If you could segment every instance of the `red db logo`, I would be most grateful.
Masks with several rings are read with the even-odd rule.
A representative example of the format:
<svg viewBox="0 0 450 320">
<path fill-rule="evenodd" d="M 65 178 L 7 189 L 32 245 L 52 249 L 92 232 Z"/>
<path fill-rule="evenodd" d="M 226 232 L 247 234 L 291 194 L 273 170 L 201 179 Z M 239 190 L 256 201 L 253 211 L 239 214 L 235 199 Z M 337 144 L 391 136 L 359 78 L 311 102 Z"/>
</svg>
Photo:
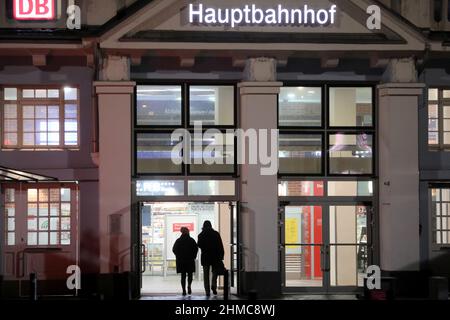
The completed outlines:
<svg viewBox="0 0 450 320">
<path fill-rule="evenodd" d="M 55 17 L 55 0 L 14 0 L 13 11 L 14 19 L 19 20 L 53 20 Z"/>
</svg>

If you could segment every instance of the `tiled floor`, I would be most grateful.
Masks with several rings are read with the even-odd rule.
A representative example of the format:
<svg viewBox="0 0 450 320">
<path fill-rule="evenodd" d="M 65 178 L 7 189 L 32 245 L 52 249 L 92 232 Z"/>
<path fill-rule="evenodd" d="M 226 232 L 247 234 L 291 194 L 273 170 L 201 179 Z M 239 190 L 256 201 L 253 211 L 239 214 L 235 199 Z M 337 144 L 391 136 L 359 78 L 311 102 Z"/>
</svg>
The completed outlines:
<svg viewBox="0 0 450 320">
<path fill-rule="evenodd" d="M 192 286 L 193 295 L 182 296 L 181 294 L 180 275 L 175 276 L 169 276 L 165 277 L 159 276 L 143 276 L 142 300 L 191 300 L 195 301 L 206 300 L 223 300 L 223 293 L 220 289 L 217 296 L 212 295 L 206 298 L 203 286 L 203 282 L 194 279 Z M 315 295 L 307 294 L 303 295 L 293 294 L 286 294 L 281 297 L 282 300 L 356 300 L 356 295 Z M 233 294 L 230 299 L 233 300 L 241 300 Z"/>
</svg>

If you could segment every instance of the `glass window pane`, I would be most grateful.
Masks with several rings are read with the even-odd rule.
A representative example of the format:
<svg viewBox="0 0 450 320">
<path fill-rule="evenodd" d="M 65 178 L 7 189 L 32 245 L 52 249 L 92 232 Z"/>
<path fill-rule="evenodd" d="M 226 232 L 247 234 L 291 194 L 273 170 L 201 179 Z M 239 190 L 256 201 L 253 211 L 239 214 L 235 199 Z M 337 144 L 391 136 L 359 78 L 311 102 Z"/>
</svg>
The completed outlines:
<svg viewBox="0 0 450 320">
<path fill-rule="evenodd" d="M 320 174 L 322 171 L 322 135 L 304 135 L 284 134 L 280 134 L 279 139 L 279 170 L 280 174 Z"/>
<path fill-rule="evenodd" d="M 323 284 L 323 273 L 320 267 L 322 264 L 322 256 L 321 252 L 323 240 L 322 235 L 322 225 L 323 208 L 320 206 L 286 206 L 284 212 L 285 217 L 284 221 L 285 237 L 285 267 L 286 286 L 291 287 L 321 287 Z"/>
<path fill-rule="evenodd" d="M 37 229 L 37 218 L 30 218 L 29 216 L 27 223 L 27 227 L 28 231 L 36 231 Z"/>
<path fill-rule="evenodd" d="M 35 232 L 28 232 L 27 243 L 29 245 L 37 245 L 37 233 Z"/>
<path fill-rule="evenodd" d="M 137 86 L 137 125 L 177 126 L 181 125 L 182 101 L 181 95 L 182 93 L 181 86 Z"/>
<path fill-rule="evenodd" d="M 192 143 L 190 155 L 191 155 L 191 163 L 189 169 L 191 173 L 234 173 L 234 162 L 235 158 L 234 153 L 234 134 L 225 134 L 217 132 L 218 133 L 206 134 L 204 136 L 201 140 L 197 140 L 194 135 L 192 138 Z"/>
<path fill-rule="evenodd" d="M 50 206 L 50 216 L 59 216 L 60 212 L 59 203 L 51 203 Z"/>
<path fill-rule="evenodd" d="M 64 142 L 66 146 L 74 146 L 78 145 L 78 135 L 76 132 L 72 133 L 67 133 L 67 131 L 64 135 Z"/>
<path fill-rule="evenodd" d="M 48 145 L 47 133 L 43 132 L 45 133 L 36 133 L 35 136 L 35 144 L 38 146 L 44 146 Z"/>
<path fill-rule="evenodd" d="M 39 202 L 48 202 L 48 189 L 39 189 Z"/>
<path fill-rule="evenodd" d="M 61 218 L 61 230 L 70 230 L 70 218 Z"/>
<path fill-rule="evenodd" d="M 64 245 L 70 245 L 70 232 L 61 232 L 61 244 Z"/>
<path fill-rule="evenodd" d="M 202 180 L 194 181 L 190 180 L 192 181 L 188 181 L 188 195 L 197 196 L 235 196 L 235 180 Z"/>
<path fill-rule="evenodd" d="M 16 132 L 18 131 L 17 124 L 17 120 L 5 120 L 4 123 L 4 128 L 5 132 Z"/>
<path fill-rule="evenodd" d="M 322 124 L 322 89 L 319 87 L 283 87 L 280 89 L 279 100 L 279 126 L 300 127 L 320 127 Z"/>
<path fill-rule="evenodd" d="M 48 233 L 46 232 L 40 232 L 39 235 L 39 245 L 48 245 L 49 241 L 48 237 Z"/>
<path fill-rule="evenodd" d="M 205 126 L 210 125 L 210 126 L 217 125 L 234 125 L 234 103 L 235 101 L 234 86 L 191 86 L 189 89 L 189 94 L 190 102 L 189 106 L 190 124 L 194 125 L 197 120 Z"/>
<path fill-rule="evenodd" d="M 280 181 L 278 185 L 278 195 L 281 196 L 324 196 L 324 185 L 323 181 Z"/>
<path fill-rule="evenodd" d="M 35 203 L 28 203 L 28 212 L 27 210 L 28 216 L 37 216 L 38 211 L 37 210 L 37 204 Z"/>
<path fill-rule="evenodd" d="M 184 181 L 180 180 L 145 180 L 141 181 L 136 181 L 136 194 L 139 196 L 180 196 L 184 195 Z"/>
<path fill-rule="evenodd" d="M 61 201 L 65 201 L 63 202 L 70 201 L 71 199 L 71 189 L 67 188 L 61 188 Z"/>
<path fill-rule="evenodd" d="M 439 143 L 439 136 L 438 132 L 429 132 L 428 135 L 428 143 L 431 145 L 438 145 Z"/>
<path fill-rule="evenodd" d="M 40 218 L 39 221 L 39 230 L 44 231 L 48 230 L 49 228 L 49 219 L 47 218 Z"/>
<path fill-rule="evenodd" d="M 434 88 L 428 90 L 428 100 L 431 101 L 438 101 L 438 89 Z"/>
<path fill-rule="evenodd" d="M 17 88 L 4 88 L 4 100 L 17 100 Z"/>
<path fill-rule="evenodd" d="M 443 108 L 443 112 L 444 118 L 449 119 L 450 119 L 450 106 L 444 105 Z"/>
<path fill-rule="evenodd" d="M 18 143 L 18 138 L 17 133 L 5 133 L 4 136 L 4 141 L 3 141 L 5 146 L 16 146 Z"/>
<path fill-rule="evenodd" d="M 15 200 L 15 189 L 10 188 L 6 188 L 8 189 L 5 189 L 5 201 L 8 202 L 14 202 Z"/>
<path fill-rule="evenodd" d="M 35 96 L 35 90 L 33 89 L 23 89 L 22 92 L 22 97 L 25 98 L 34 98 Z"/>
<path fill-rule="evenodd" d="M 50 230 L 59 230 L 59 218 L 51 218 L 50 221 Z"/>
<path fill-rule="evenodd" d="M 37 189 L 28 189 L 27 193 L 28 197 L 28 202 L 37 202 L 37 191 L 38 193 Z"/>
<path fill-rule="evenodd" d="M 35 97 L 38 98 L 46 98 L 47 96 L 47 90 L 43 89 L 39 89 L 35 90 Z"/>
<path fill-rule="evenodd" d="M 46 119 L 47 117 L 47 107 L 45 106 L 36 106 L 35 109 L 35 117 L 38 119 Z M 37 127 L 39 128 L 38 125 Z"/>
<path fill-rule="evenodd" d="M 14 245 L 15 245 L 15 233 L 13 232 L 8 232 L 7 237 L 7 245 L 11 246 Z"/>
<path fill-rule="evenodd" d="M 52 189 L 50 189 L 50 201 L 53 202 L 59 202 L 60 198 L 60 189 L 54 188 Z"/>
<path fill-rule="evenodd" d="M 443 122 L 444 122 L 444 131 L 450 131 L 450 119 L 447 120 L 446 118 Z"/>
<path fill-rule="evenodd" d="M 15 215 L 15 204 L 13 203 L 6 203 L 5 206 L 5 212 L 6 216 L 10 217 L 14 217 Z"/>
<path fill-rule="evenodd" d="M 429 118 L 437 119 L 438 117 L 438 105 L 434 104 L 430 104 L 428 108 L 429 108 Z"/>
<path fill-rule="evenodd" d="M 48 131 L 51 132 L 59 132 L 60 128 L 59 127 L 59 121 L 57 120 L 49 120 L 48 123 Z"/>
<path fill-rule="evenodd" d="M 164 134 L 166 133 L 156 134 L 147 133 L 145 134 L 137 134 L 137 169 L 138 173 L 156 173 L 160 174 L 169 173 L 182 173 L 182 165 L 175 164 L 172 160 L 172 152 L 175 146 L 181 142 L 177 140 L 172 140 L 171 134 Z"/>
<path fill-rule="evenodd" d="M 59 243 L 59 236 L 58 232 L 51 232 L 50 235 L 50 245 L 58 245 Z"/>
<path fill-rule="evenodd" d="M 23 118 L 28 119 L 34 119 L 35 117 L 35 110 L 34 106 L 23 106 L 22 110 L 23 116 Z"/>
<path fill-rule="evenodd" d="M 39 206 L 39 216 L 47 216 L 49 215 L 49 211 L 48 204 L 44 203 L 40 203 Z"/>
<path fill-rule="evenodd" d="M 49 133 L 48 136 L 48 145 L 51 146 L 58 146 L 60 143 L 59 138 L 59 133 Z"/>
<path fill-rule="evenodd" d="M 76 132 L 78 131 L 78 125 L 77 120 L 65 120 L 64 125 L 64 129 L 65 131 Z"/>
<path fill-rule="evenodd" d="M 15 218 L 8 218 L 7 221 L 7 231 L 15 231 Z"/>
<path fill-rule="evenodd" d="M 64 90 L 64 98 L 66 101 L 69 100 L 77 100 L 78 98 L 78 94 L 77 96 L 78 90 L 79 89 L 75 88 L 65 87 Z"/>
<path fill-rule="evenodd" d="M 450 132 L 445 132 L 443 136 L 444 141 L 442 142 L 446 145 L 450 145 Z"/>
<path fill-rule="evenodd" d="M 23 131 L 26 132 L 33 132 L 35 131 L 34 120 L 23 120 Z"/>
<path fill-rule="evenodd" d="M 57 89 L 49 89 L 48 92 L 48 98 L 59 98 L 59 90 Z"/>
<path fill-rule="evenodd" d="M 369 134 L 361 134 L 357 135 L 351 134 L 335 134 L 329 136 L 330 145 L 329 152 L 329 169 L 331 174 L 372 174 L 372 144 L 373 136 Z"/>
<path fill-rule="evenodd" d="M 447 202 L 450 201 L 450 189 L 441 189 L 442 200 L 443 202 Z"/>
<path fill-rule="evenodd" d="M 17 105 L 13 104 L 5 104 L 4 107 L 4 113 L 5 119 L 16 119 L 17 117 Z"/>
<path fill-rule="evenodd" d="M 329 181 L 328 184 L 328 195 L 331 196 L 373 196 L 373 181 Z"/>
<path fill-rule="evenodd" d="M 66 104 L 65 107 L 65 118 L 77 119 L 78 110 L 77 105 L 71 104 Z"/>
<path fill-rule="evenodd" d="M 450 90 L 443 90 L 443 98 L 450 98 Z M 450 11 L 450 7 L 449 5 L 449 9 Z"/>
<path fill-rule="evenodd" d="M 48 120 L 36 120 L 35 123 L 35 128 L 36 132 L 46 132 L 48 130 L 47 121 Z"/>
<path fill-rule="evenodd" d="M 369 127 L 373 125 L 372 112 L 373 105 L 372 96 L 372 88 L 368 87 L 355 88 L 347 87 L 341 87 L 337 88 L 330 88 L 329 95 L 330 93 L 329 101 L 330 105 L 329 116 L 330 126 L 335 127 Z"/>
<path fill-rule="evenodd" d="M 35 141 L 34 138 L 35 137 L 34 133 L 24 133 L 23 136 L 23 145 L 26 146 L 33 146 L 35 145 Z"/>
<path fill-rule="evenodd" d="M 59 119 L 59 106 L 48 106 L 48 118 L 51 119 Z"/>
<path fill-rule="evenodd" d="M 70 203 L 61 203 L 61 215 L 64 216 L 70 216 L 71 212 L 71 207 Z"/>
</svg>

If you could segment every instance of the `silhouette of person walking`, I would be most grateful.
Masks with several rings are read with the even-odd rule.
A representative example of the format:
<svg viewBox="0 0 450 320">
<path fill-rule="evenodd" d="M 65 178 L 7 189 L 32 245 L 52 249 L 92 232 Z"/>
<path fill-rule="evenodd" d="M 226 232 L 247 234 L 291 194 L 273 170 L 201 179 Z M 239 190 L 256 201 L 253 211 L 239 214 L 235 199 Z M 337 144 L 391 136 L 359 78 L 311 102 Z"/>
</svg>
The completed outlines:
<svg viewBox="0 0 450 320">
<path fill-rule="evenodd" d="M 204 280 L 204 285 L 206 296 L 210 296 L 210 287 L 214 295 L 217 295 L 217 277 L 221 267 L 223 268 L 224 249 L 221 237 L 219 233 L 213 229 L 210 221 L 206 220 L 203 225 L 202 232 L 198 236 L 198 245 L 201 250 L 201 265 L 203 266 Z M 212 272 L 212 282 L 210 286 L 210 269 Z"/>
<path fill-rule="evenodd" d="M 181 284 L 183 292 L 183 296 L 187 295 L 186 294 L 186 275 L 188 280 L 188 292 L 189 296 L 192 292 L 191 287 L 193 278 L 193 274 L 195 271 L 195 259 L 197 255 L 198 249 L 197 243 L 194 239 L 190 237 L 188 228 L 184 227 L 180 229 L 181 235 L 175 242 L 172 250 L 176 257 L 176 267 L 177 273 L 181 273 Z"/>
</svg>

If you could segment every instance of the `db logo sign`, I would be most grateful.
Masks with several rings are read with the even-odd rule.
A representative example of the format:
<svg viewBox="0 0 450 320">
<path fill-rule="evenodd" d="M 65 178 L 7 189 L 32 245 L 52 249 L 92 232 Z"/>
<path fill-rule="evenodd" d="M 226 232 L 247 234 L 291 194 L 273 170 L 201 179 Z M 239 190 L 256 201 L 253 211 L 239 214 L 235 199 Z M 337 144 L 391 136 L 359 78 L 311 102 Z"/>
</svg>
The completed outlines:
<svg viewBox="0 0 450 320">
<path fill-rule="evenodd" d="M 13 11 L 14 19 L 19 20 L 51 20 L 55 19 L 55 0 L 13 0 Z"/>
</svg>

